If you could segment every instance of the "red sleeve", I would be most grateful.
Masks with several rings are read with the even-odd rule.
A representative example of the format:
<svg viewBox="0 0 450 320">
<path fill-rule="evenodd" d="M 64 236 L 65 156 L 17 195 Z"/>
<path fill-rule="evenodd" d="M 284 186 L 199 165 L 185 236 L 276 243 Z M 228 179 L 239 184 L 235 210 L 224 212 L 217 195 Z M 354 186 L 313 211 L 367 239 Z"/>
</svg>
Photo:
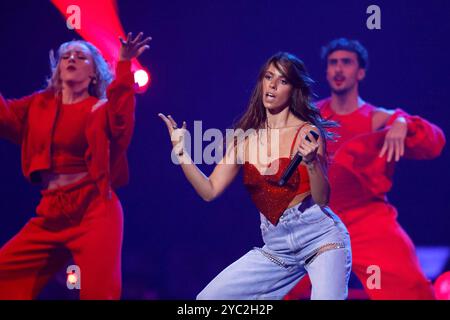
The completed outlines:
<svg viewBox="0 0 450 320">
<path fill-rule="evenodd" d="M 135 93 L 134 88 L 134 77 L 131 71 L 131 61 L 119 61 L 116 70 L 116 78 L 109 86 L 107 90 L 107 98 L 108 100 L 106 108 L 109 128 L 112 140 L 120 149 L 124 150 L 129 146 L 134 128 Z"/>
<path fill-rule="evenodd" d="M 36 94 L 29 95 L 23 98 L 11 100 L 5 100 L 0 93 L 0 138 L 4 138 L 12 141 L 16 143 L 20 143 L 25 124 L 28 111 L 31 102 Z"/>
<path fill-rule="evenodd" d="M 390 126 L 397 118 L 402 116 L 406 119 L 408 130 L 407 136 L 405 142 L 405 157 L 415 159 L 432 159 L 439 156 L 446 142 L 444 133 L 439 127 L 418 116 L 414 116 L 410 115 L 401 109 L 396 109 L 393 115 L 389 119 L 386 125 Z"/>
</svg>

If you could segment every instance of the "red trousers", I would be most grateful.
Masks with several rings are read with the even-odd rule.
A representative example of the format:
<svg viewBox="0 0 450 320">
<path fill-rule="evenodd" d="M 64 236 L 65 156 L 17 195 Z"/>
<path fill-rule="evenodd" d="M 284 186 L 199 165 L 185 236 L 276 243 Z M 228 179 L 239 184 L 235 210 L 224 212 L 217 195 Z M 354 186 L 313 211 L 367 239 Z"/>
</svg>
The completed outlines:
<svg viewBox="0 0 450 320">
<path fill-rule="evenodd" d="M 345 211 L 345 213 L 339 215 L 349 231 L 352 249 L 352 270 L 361 282 L 370 299 L 393 300 L 422 300 L 435 299 L 433 288 L 429 280 L 425 277 L 420 268 L 412 241 L 398 223 L 396 218 L 397 214 L 396 209 L 392 206 L 383 202 L 374 202 L 366 206 Z M 290 292 L 284 299 L 290 300 L 308 296 L 308 291 L 310 287 L 309 280 L 306 276 Z M 379 288 L 374 287 L 373 277 L 375 273 L 370 266 L 379 266 L 380 276 Z"/>
<path fill-rule="evenodd" d="M 36 210 L 38 216 L 31 219 L 20 232 L 4 245 L 0 250 L 0 299 L 34 299 L 52 276 L 62 268 L 67 268 L 71 257 L 80 270 L 80 299 L 119 299 L 121 292 L 121 253 L 123 229 L 123 215 L 121 205 L 116 195 L 109 200 L 101 197 L 95 184 L 87 178 L 81 181 L 71 185 L 48 191 L 42 191 L 42 199 Z"/>
</svg>

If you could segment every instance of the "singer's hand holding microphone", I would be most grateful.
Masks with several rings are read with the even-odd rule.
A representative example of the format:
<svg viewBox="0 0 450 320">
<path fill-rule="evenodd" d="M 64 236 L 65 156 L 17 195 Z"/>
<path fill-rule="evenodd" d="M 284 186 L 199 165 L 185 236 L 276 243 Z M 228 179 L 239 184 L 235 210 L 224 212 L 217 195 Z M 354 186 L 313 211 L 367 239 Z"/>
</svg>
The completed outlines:
<svg viewBox="0 0 450 320">
<path fill-rule="evenodd" d="M 302 161 L 307 165 L 311 164 L 317 159 L 317 155 L 319 148 L 318 140 L 317 142 L 318 137 L 317 133 L 311 130 L 306 135 L 304 139 L 301 139 L 301 142 L 298 147 L 297 151 L 302 157 Z"/>
<path fill-rule="evenodd" d="M 297 168 L 302 161 L 309 167 L 314 164 L 317 158 L 317 154 L 319 149 L 318 138 L 319 140 L 319 134 L 312 130 L 311 130 L 301 139 L 301 143 L 298 147 L 297 152 L 284 172 L 281 178 L 278 182 L 278 186 L 283 186 L 289 180 L 293 173 Z"/>
</svg>

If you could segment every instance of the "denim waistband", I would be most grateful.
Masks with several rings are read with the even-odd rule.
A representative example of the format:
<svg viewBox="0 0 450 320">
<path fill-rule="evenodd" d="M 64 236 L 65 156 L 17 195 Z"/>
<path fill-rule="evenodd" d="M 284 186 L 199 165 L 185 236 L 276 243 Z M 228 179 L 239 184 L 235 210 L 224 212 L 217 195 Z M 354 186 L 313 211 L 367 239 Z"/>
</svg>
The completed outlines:
<svg viewBox="0 0 450 320">
<path fill-rule="evenodd" d="M 315 205 L 315 203 L 311 195 L 308 195 L 303 201 L 285 210 L 280 218 L 280 222 L 284 220 L 289 219 L 289 217 L 296 214 L 300 214 L 304 212 L 309 208 Z"/>
</svg>

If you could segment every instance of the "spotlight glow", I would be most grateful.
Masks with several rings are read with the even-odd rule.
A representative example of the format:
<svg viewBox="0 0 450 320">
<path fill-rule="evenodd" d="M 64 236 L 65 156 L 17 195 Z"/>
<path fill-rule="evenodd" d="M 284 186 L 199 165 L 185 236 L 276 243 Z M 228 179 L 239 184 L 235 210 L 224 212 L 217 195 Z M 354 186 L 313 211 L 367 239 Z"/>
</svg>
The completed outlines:
<svg viewBox="0 0 450 320">
<path fill-rule="evenodd" d="M 76 274 L 72 273 L 68 275 L 68 279 L 67 277 L 69 283 L 73 284 L 77 283 L 78 279 Z"/>
<path fill-rule="evenodd" d="M 66 9 L 72 5 L 76 5 L 80 8 L 81 12 L 80 24 L 81 28 L 73 29 L 84 39 L 92 43 L 99 49 L 106 60 L 113 66 L 117 63 L 120 45 L 118 37 L 126 38 L 124 30 L 121 22 L 119 16 L 118 8 L 116 0 L 104 0 L 100 1 L 84 0 L 51 0 L 51 1 L 67 21 L 70 16 Z M 151 75 L 148 71 L 142 70 L 146 73 L 147 83 L 143 85 L 145 77 L 143 76 L 136 86 L 137 93 L 142 93 L 149 87 L 151 80 Z M 140 70 L 144 68 L 137 59 L 132 59 L 132 70 Z M 139 79 L 142 77 L 139 75 Z"/>
<path fill-rule="evenodd" d="M 134 72 L 134 77 L 135 83 L 137 83 L 140 88 L 142 88 L 149 84 L 149 77 L 148 73 L 144 70 L 142 69 L 140 69 Z"/>
<path fill-rule="evenodd" d="M 450 271 L 447 271 L 440 275 L 436 280 L 434 286 L 437 300 L 450 300 Z"/>
</svg>

